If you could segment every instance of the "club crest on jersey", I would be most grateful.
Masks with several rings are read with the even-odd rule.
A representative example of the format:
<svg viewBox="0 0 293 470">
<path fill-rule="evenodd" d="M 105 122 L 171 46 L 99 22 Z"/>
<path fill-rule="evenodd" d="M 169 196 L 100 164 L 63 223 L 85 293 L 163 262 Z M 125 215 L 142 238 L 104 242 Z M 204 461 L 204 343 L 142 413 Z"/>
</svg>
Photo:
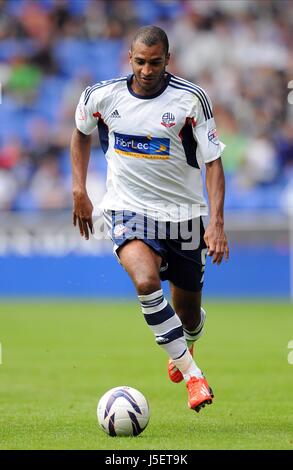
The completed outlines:
<svg viewBox="0 0 293 470">
<path fill-rule="evenodd" d="M 208 140 L 214 144 L 217 145 L 219 145 L 219 141 L 217 131 L 215 128 L 211 130 L 208 133 Z"/>
<path fill-rule="evenodd" d="M 161 125 L 163 125 L 165 127 L 169 128 L 175 125 L 175 117 L 172 113 L 168 112 L 167 112 L 163 114 L 161 120 L 162 118 Z"/>
</svg>

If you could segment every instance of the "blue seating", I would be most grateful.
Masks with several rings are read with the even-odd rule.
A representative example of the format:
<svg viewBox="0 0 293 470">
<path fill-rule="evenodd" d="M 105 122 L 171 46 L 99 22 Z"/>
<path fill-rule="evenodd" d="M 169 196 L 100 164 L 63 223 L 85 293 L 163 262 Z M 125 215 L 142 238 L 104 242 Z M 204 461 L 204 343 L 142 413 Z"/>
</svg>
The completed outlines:
<svg viewBox="0 0 293 470">
<path fill-rule="evenodd" d="M 87 41 L 83 41 L 79 39 L 72 38 L 68 38 L 57 41 L 53 49 L 53 55 L 59 67 L 60 72 L 64 74 L 67 78 L 75 75 L 82 70 L 86 71 L 86 70 L 90 71 L 93 65 L 90 61 L 89 53 L 89 49 L 87 46 Z"/>
<path fill-rule="evenodd" d="M 121 75 L 120 71 L 122 52 L 123 54 L 123 42 L 119 40 L 112 40 L 100 39 L 90 43 L 89 52 L 89 59 L 94 76 L 96 81 L 109 79 L 117 77 Z"/>
<path fill-rule="evenodd" d="M 14 38 L 5 39 L 0 41 L 0 61 L 6 62 L 15 57 L 19 56 L 30 57 L 37 49 L 37 45 L 35 41 L 27 39 L 20 41 Z"/>
<path fill-rule="evenodd" d="M 62 101 L 63 93 L 65 87 L 67 83 L 67 81 L 63 79 L 56 76 L 50 76 L 52 77 L 47 77 L 43 80 L 39 90 L 38 97 L 35 104 L 35 109 L 41 116 L 50 120 L 55 120 L 58 118 L 60 111 L 60 105 Z"/>
</svg>

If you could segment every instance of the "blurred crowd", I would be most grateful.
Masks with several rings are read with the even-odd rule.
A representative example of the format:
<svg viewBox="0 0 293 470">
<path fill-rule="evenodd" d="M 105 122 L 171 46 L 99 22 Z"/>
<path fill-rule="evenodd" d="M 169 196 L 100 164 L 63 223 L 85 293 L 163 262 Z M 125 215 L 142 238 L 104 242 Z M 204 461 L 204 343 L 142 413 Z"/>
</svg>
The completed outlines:
<svg viewBox="0 0 293 470">
<path fill-rule="evenodd" d="M 98 81 L 116 77 L 130 73 L 127 54 L 132 37 L 137 28 L 146 24 L 155 24 L 165 29 L 169 37 L 171 49 L 170 71 L 202 86 L 211 97 L 219 133 L 226 146 L 223 159 L 227 180 L 226 208 L 281 208 L 283 196 L 293 184 L 293 99 L 290 91 L 293 87 L 293 0 L 43 0 L 0 0 L 0 79 L 2 90 L 0 109 L 0 210 L 34 210 L 71 208 L 71 185 L 69 143 L 74 124 L 75 107 L 83 88 Z M 106 166 L 96 132 L 89 173 L 89 191 L 97 201 L 104 189 Z"/>
</svg>

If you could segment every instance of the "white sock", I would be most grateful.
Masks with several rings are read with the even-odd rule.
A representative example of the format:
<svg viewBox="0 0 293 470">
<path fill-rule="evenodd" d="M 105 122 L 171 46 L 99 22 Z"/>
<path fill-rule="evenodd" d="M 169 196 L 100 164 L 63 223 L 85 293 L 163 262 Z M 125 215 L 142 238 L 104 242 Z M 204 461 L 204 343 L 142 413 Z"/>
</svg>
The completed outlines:
<svg viewBox="0 0 293 470">
<path fill-rule="evenodd" d="M 196 341 L 202 336 L 204 330 L 204 326 L 206 318 L 206 314 L 205 310 L 201 307 L 201 318 L 200 322 L 197 327 L 193 330 L 188 330 L 184 328 L 184 335 L 187 342 L 188 348 L 190 348 L 194 343 Z"/>
<path fill-rule="evenodd" d="M 199 377 L 203 377 L 202 373 L 195 363 L 193 358 L 190 353 L 187 346 L 186 340 L 184 336 L 182 324 L 180 319 L 174 311 L 163 295 L 163 291 L 161 289 L 148 295 L 139 295 L 138 297 L 141 303 L 142 311 L 149 326 L 152 330 L 155 336 L 157 344 L 163 347 L 176 366 L 182 373 L 185 381 L 188 381 L 191 376 Z"/>
<path fill-rule="evenodd" d="M 185 353 L 178 359 L 173 359 L 173 362 L 175 365 L 181 372 L 186 382 L 193 376 L 197 377 L 198 378 L 202 378 L 203 376 L 202 372 L 196 364 L 188 349 L 187 349 Z"/>
<path fill-rule="evenodd" d="M 145 319 L 155 336 L 156 341 L 168 354 L 171 359 L 181 357 L 187 349 L 187 346 L 183 331 L 182 322 L 171 306 L 164 297 L 162 289 L 161 289 L 150 294 L 138 296 Z"/>
</svg>

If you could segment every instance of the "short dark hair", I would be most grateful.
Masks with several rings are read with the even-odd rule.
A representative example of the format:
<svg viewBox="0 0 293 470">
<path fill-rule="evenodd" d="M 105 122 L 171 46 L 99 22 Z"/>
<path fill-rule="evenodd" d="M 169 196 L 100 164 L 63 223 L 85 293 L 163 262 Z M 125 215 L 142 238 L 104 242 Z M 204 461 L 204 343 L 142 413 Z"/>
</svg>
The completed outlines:
<svg viewBox="0 0 293 470">
<path fill-rule="evenodd" d="M 134 44 L 138 41 L 150 47 L 157 44 L 162 43 L 164 47 L 166 56 L 169 52 L 169 43 L 168 38 L 165 32 L 160 28 L 156 26 L 151 25 L 145 26 L 140 28 L 136 33 L 132 41 L 131 48 L 132 49 Z"/>
</svg>

